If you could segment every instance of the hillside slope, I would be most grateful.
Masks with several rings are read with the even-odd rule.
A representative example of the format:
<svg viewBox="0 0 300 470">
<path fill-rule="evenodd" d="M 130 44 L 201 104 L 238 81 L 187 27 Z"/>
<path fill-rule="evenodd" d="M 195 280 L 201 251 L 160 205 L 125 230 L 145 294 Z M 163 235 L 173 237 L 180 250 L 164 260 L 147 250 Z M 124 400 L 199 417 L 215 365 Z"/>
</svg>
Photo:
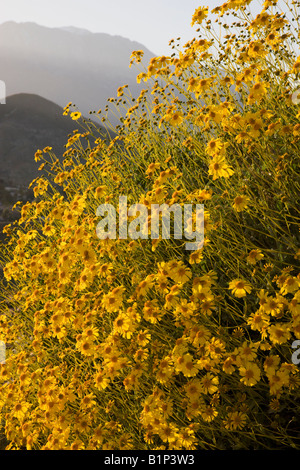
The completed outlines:
<svg viewBox="0 0 300 470">
<path fill-rule="evenodd" d="M 78 122 L 74 121 L 69 117 L 63 115 L 63 108 L 52 102 L 40 96 L 33 94 L 22 93 L 6 97 L 6 104 L 0 106 L 0 177 L 14 185 L 23 185 L 28 186 L 32 179 L 39 175 L 38 168 L 40 164 L 34 160 L 34 155 L 37 149 L 42 149 L 50 145 L 59 159 L 65 151 L 64 145 L 68 142 L 68 134 L 73 133 L 73 129 L 80 129 Z"/>
</svg>

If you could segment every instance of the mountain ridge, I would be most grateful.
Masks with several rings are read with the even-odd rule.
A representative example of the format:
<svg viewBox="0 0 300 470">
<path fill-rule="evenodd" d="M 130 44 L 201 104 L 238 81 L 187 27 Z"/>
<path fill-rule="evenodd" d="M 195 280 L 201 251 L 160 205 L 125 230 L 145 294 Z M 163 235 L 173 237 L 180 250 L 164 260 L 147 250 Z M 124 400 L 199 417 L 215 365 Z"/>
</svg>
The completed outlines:
<svg viewBox="0 0 300 470">
<path fill-rule="evenodd" d="M 155 55 L 141 44 L 119 36 L 113 36 L 106 33 L 99 33 L 79 34 L 77 29 L 73 26 L 73 32 L 67 31 L 63 28 L 50 28 L 31 22 L 17 23 L 12 21 L 0 24 L 0 52 L 1 74 L 0 79 L 6 83 L 7 95 L 11 95 L 23 92 L 37 94 L 46 98 L 63 107 L 70 101 L 75 104 L 82 113 L 86 115 L 91 111 L 97 111 L 106 107 L 108 98 L 116 96 L 118 87 L 127 84 L 133 96 L 137 98 L 142 88 L 142 84 L 137 84 L 136 77 L 139 72 L 133 67 L 129 68 L 130 56 L 133 50 L 141 49 L 145 52 L 145 64 Z M 111 113 L 110 118 L 114 126 L 120 122 Z"/>
<path fill-rule="evenodd" d="M 10 184 L 27 187 L 32 180 L 42 173 L 38 170 L 40 163 L 34 161 L 34 154 L 38 149 L 42 150 L 48 146 L 52 147 L 57 158 L 61 158 L 66 149 L 65 146 L 68 140 L 68 135 L 72 134 L 75 129 L 79 129 L 79 124 L 68 116 L 63 116 L 63 108 L 47 99 L 35 94 L 20 93 L 6 97 L 6 105 L 0 105 L 0 159 L 1 177 L 10 182 Z M 95 123 L 103 137 L 106 138 L 106 130 L 99 124 Z"/>
</svg>

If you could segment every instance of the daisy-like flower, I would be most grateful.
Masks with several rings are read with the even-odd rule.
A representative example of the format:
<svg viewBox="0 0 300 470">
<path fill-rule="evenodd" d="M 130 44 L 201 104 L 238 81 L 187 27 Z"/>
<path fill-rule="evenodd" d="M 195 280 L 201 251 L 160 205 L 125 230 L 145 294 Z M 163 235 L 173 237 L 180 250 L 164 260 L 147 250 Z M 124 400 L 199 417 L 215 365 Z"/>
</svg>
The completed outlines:
<svg viewBox="0 0 300 470">
<path fill-rule="evenodd" d="M 191 77 L 189 80 L 188 91 L 195 92 L 199 84 L 199 79 L 200 81 L 199 77 Z"/>
<path fill-rule="evenodd" d="M 200 394 L 203 390 L 203 389 L 202 385 L 199 379 L 192 379 L 186 384 L 185 388 L 185 392 L 189 400 L 193 401 L 199 398 Z"/>
<path fill-rule="evenodd" d="M 27 402 L 23 401 L 19 401 L 14 405 L 13 412 L 13 416 L 17 418 L 20 422 L 23 419 L 27 411 L 30 407 L 30 404 Z"/>
<path fill-rule="evenodd" d="M 85 448 L 84 443 L 79 439 L 77 439 L 71 444 L 70 449 L 71 450 L 84 450 Z"/>
<path fill-rule="evenodd" d="M 41 150 L 37 150 L 35 154 L 35 161 L 37 162 L 41 160 L 41 156 L 43 155 L 43 151 Z"/>
<path fill-rule="evenodd" d="M 274 375 L 280 363 L 280 357 L 277 355 L 269 355 L 265 360 L 263 364 L 263 367 L 267 376 L 269 376 Z"/>
<path fill-rule="evenodd" d="M 233 208 L 238 212 L 240 212 L 244 210 L 248 205 L 249 199 L 247 196 L 243 195 L 239 195 L 234 199 Z"/>
<path fill-rule="evenodd" d="M 249 362 L 254 361 L 257 355 L 257 346 L 252 343 L 248 343 L 246 340 L 236 351 L 235 353 L 237 358 L 237 361 L 236 361 L 238 365 L 244 364 L 245 362 Z"/>
<path fill-rule="evenodd" d="M 285 299 L 277 295 L 277 297 L 267 297 L 266 301 L 263 306 L 263 310 L 268 314 L 271 314 L 272 316 L 276 316 L 280 314 L 282 311 L 284 307 L 284 301 Z"/>
<path fill-rule="evenodd" d="M 235 411 L 236 412 L 232 412 L 228 413 L 227 419 L 224 422 L 226 430 L 227 429 L 232 430 L 241 429 L 244 427 L 247 420 L 247 416 L 246 414 L 241 412 Z"/>
<path fill-rule="evenodd" d="M 247 320 L 247 324 L 250 325 L 251 329 L 261 331 L 266 328 L 269 324 L 269 317 L 266 313 L 261 310 L 259 310 L 256 312 L 251 314 Z"/>
<path fill-rule="evenodd" d="M 183 119 L 183 114 L 179 111 L 175 111 L 174 113 L 169 116 L 168 117 L 167 119 L 170 124 L 174 126 L 177 126 L 182 123 Z"/>
<path fill-rule="evenodd" d="M 300 282 L 298 278 L 297 277 L 289 276 L 284 282 L 282 287 L 280 291 L 283 295 L 285 295 L 289 293 L 292 293 L 298 290 L 300 286 Z"/>
<path fill-rule="evenodd" d="M 231 176 L 234 172 L 231 167 L 227 164 L 223 156 L 216 155 L 212 160 L 209 166 L 209 170 L 208 174 L 213 176 L 213 180 L 217 179 L 218 178 L 223 177 L 227 178 Z"/>
<path fill-rule="evenodd" d="M 216 154 L 220 154 L 223 148 L 224 149 L 226 147 L 224 143 L 222 142 L 220 138 L 216 138 L 218 139 L 211 139 L 208 143 L 206 149 L 206 153 L 211 156 L 215 155 Z"/>
<path fill-rule="evenodd" d="M 193 359 L 191 355 L 189 354 L 185 354 L 182 356 L 178 356 L 180 357 L 176 358 L 175 365 L 177 372 L 181 372 L 187 377 L 191 377 L 195 376 L 198 372 L 200 367 L 198 364 L 193 363 Z"/>
<path fill-rule="evenodd" d="M 252 41 L 249 46 L 248 51 L 248 55 L 251 57 L 255 58 L 260 57 L 264 57 L 266 53 L 266 51 L 262 41 Z"/>
<path fill-rule="evenodd" d="M 146 321 L 148 321 L 153 324 L 158 322 L 161 318 L 161 310 L 158 305 L 156 298 L 155 300 L 150 301 L 146 301 L 143 308 L 143 316 Z"/>
<path fill-rule="evenodd" d="M 196 449 L 197 447 L 197 439 L 195 435 L 193 430 L 189 428 L 186 428 L 179 433 L 178 440 L 180 443 L 179 445 L 184 446 L 181 448 L 190 449 Z"/>
<path fill-rule="evenodd" d="M 218 391 L 218 386 L 219 382 L 218 377 L 214 376 L 210 373 L 207 373 L 201 380 L 200 382 L 202 386 L 204 394 L 205 393 L 207 393 L 212 394 Z"/>
<path fill-rule="evenodd" d="M 175 441 L 177 437 L 177 430 L 175 426 L 171 424 L 165 423 L 159 427 L 159 435 L 161 439 L 165 442 L 171 443 Z"/>
<path fill-rule="evenodd" d="M 179 261 L 177 267 L 173 269 L 170 275 L 175 282 L 184 284 L 185 283 L 191 279 L 192 275 L 190 268 L 186 267 L 183 262 Z"/>
<path fill-rule="evenodd" d="M 270 374 L 268 378 L 269 380 L 270 390 L 270 394 L 276 395 L 281 389 L 284 385 L 288 385 L 289 383 L 289 374 L 287 370 L 280 369 L 272 374 Z"/>
<path fill-rule="evenodd" d="M 192 17 L 191 27 L 192 26 L 196 23 L 199 24 L 201 24 L 208 14 L 208 7 L 200 7 L 196 9 Z"/>
<path fill-rule="evenodd" d="M 77 120 L 81 117 L 81 113 L 77 111 L 76 112 L 72 112 L 70 115 L 72 119 L 73 120 Z"/>
<path fill-rule="evenodd" d="M 93 356 L 95 353 L 95 345 L 93 341 L 87 338 L 82 338 L 81 340 L 76 343 L 76 345 L 80 352 L 85 356 Z"/>
<path fill-rule="evenodd" d="M 229 283 L 229 288 L 235 296 L 239 298 L 243 297 L 247 295 L 247 293 L 250 293 L 252 289 L 251 284 L 247 281 L 240 279 L 235 279 Z"/>
<path fill-rule="evenodd" d="M 123 300 L 122 295 L 124 291 L 124 286 L 120 286 L 115 288 L 110 292 L 109 293 L 104 295 L 102 299 L 102 306 L 109 312 L 114 312 L 118 311 L 121 306 L 123 302 Z"/>
<path fill-rule="evenodd" d="M 201 415 L 204 421 L 209 422 L 213 421 L 218 414 L 218 412 L 214 406 L 207 405 L 201 412 Z"/>
<path fill-rule="evenodd" d="M 260 249 L 253 249 L 255 250 L 251 250 L 247 257 L 247 261 L 248 263 L 253 265 L 257 263 L 258 261 L 264 257 L 264 255 L 262 254 Z"/>
<path fill-rule="evenodd" d="M 140 63 L 144 55 L 144 51 L 142 50 L 136 50 L 132 52 L 130 58 L 131 59 L 130 66 L 135 62 Z"/>
<path fill-rule="evenodd" d="M 211 297 L 207 297 L 207 299 L 202 302 L 200 306 L 201 313 L 202 313 L 205 315 L 211 315 L 213 310 L 215 309 L 214 298 L 213 296 L 209 296 Z"/>
<path fill-rule="evenodd" d="M 259 380 L 261 375 L 260 370 L 256 363 L 252 362 L 246 362 L 244 365 L 239 368 L 239 370 L 241 377 L 240 381 L 245 385 L 250 386 L 252 386 L 256 384 Z"/>
<path fill-rule="evenodd" d="M 273 344 L 282 344 L 288 341 L 290 337 L 290 329 L 286 324 L 282 323 L 278 323 L 275 325 L 271 325 L 268 329 L 270 340 Z"/>
<path fill-rule="evenodd" d="M 258 101 L 265 96 L 267 92 L 266 83 L 264 82 L 256 82 L 250 90 L 250 93 L 248 99 L 248 104 L 253 104 L 257 99 Z"/>
<path fill-rule="evenodd" d="M 289 302 L 288 307 L 289 309 L 295 317 L 295 318 L 300 315 L 300 291 L 298 296 L 297 294 L 299 293 L 296 293 L 293 299 Z"/>
<path fill-rule="evenodd" d="M 119 334 L 124 337 L 129 338 L 132 336 L 134 330 L 134 326 L 130 317 L 125 313 L 121 312 L 114 321 L 113 325 L 114 329 L 114 332 Z"/>
<path fill-rule="evenodd" d="M 235 360 L 233 356 L 228 356 L 230 357 L 227 357 L 223 363 L 223 364 L 222 368 L 224 372 L 228 374 L 232 374 L 233 373 L 235 369 L 234 364 L 235 364 Z"/>
<path fill-rule="evenodd" d="M 109 384 L 110 383 L 110 379 L 105 375 L 103 371 L 99 370 L 94 377 L 95 385 L 97 389 L 101 391 L 102 390 L 106 388 Z"/>
</svg>

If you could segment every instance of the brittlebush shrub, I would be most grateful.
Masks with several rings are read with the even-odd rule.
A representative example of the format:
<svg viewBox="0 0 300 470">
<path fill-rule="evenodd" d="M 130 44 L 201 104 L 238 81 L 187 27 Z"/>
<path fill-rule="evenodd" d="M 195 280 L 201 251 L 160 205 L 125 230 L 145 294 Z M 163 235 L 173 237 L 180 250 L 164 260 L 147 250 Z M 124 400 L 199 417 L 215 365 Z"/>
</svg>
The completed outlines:
<svg viewBox="0 0 300 470">
<path fill-rule="evenodd" d="M 0 339 L 6 343 L 7 359 L 0 367 L 0 399 L 1 421 L 9 449 L 262 449 L 299 448 L 299 369 L 292 357 L 292 343 L 300 338 L 299 191 L 300 109 L 295 88 L 300 69 L 298 11 L 299 2 L 264 1 L 260 15 L 252 16 L 250 1 L 233 0 L 210 12 L 201 6 L 191 18 L 196 37 L 182 46 L 172 40 L 170 57 L 155 57 L 144 67 L 141 51 L 134 51 L 129 66 L 137 66 L 137 79 L 144 87 L 136 100 L 126 85 L 120 87 L 105 111 L 119 113 L 120 121 L 112 140 L 104 140 L 90 120 L 84 120 L 70 102 L 65 109 L 80 128 L 69 138 L 63 158 L 59 160 L 49 148 L 37 151 L 35 156 L 46 173 L 33 182 L 35 200 L 19 206 L 19 221 L 4 228 L 7 238 L 2 250 L 4 276 L 2 291 Z M 184 239 L 121 238 L 101 240 L 96 234 L 98 205 L 109 203 L 118 208 L 120 194 L 128 197 L 128 204 L 204 204 L 205 235 L 204 246 L 198 251 L 187 251 Z M 109 129 L 108 113 L 93 113 Z"/>
</svg>

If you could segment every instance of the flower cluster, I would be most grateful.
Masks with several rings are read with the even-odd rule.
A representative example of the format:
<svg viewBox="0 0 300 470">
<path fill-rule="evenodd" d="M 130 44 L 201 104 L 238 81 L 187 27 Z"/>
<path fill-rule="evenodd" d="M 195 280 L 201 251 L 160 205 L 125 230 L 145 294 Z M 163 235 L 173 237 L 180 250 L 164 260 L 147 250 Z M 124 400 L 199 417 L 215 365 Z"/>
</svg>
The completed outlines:
<svg viewBox="0 0 300 470">
<path fill-rule="evenodd" d="M 47 171 L 33 182 L 34 201 L 15 205 L 21 215 L 15 223 L 5 227 L 6 241 L 2 248 L 3 280 L 1 288 L 0 339 L 6 343 L 7 361 L 0 365 L 0 421 L 10 449 L 110 449 L 254 449 L 299 448 L 299 417 L 297 411 L 300 390 L 299 369 L 291 360 L 291 343 L 300 337 L 299 156 L 299 107 L 291 101 L 292 85 L 300 73 L 296 48 L 299 43 L 299 17 L 294 13 L 300 2 L 286 3 L 287 13 L 276 12 L 277 2 L 265 0 L 261 14 L 251 17 L 250 0 L 230 0 L 211 12 L 225 33 L 219 41 L 206 7 L 197 8 L 191 20 L 199 35 L 180 48 L 173 39 L 171 57 L 155 57 L 136 78 L 145 85 L 138 98 L 132 97 L 126 84 L 117 90 L 117 97 L 109 100 L 121 117 L 113 138 L 105 139 L 100 128 L 67 105 L 64 112 L 83 126 L 69 137 L 64 155 L 58 160 L 50 147 L 37 151 L 35 157 Z M 128 204 L 204 204 L 205 241 L 202 250 L 188 252 L 182 239 L 98 239 L 96 209 L 107 202 L 118 207 L 119 194 L 128 195 Z M 130 64 L 142 62 L 143 51 L 133 51 Z M 109 129 L 107 118 L 100 109 L 96 117 Z M 223 19 L 230 12 L 236 20 L 231 27 Z"/>
</svg>

